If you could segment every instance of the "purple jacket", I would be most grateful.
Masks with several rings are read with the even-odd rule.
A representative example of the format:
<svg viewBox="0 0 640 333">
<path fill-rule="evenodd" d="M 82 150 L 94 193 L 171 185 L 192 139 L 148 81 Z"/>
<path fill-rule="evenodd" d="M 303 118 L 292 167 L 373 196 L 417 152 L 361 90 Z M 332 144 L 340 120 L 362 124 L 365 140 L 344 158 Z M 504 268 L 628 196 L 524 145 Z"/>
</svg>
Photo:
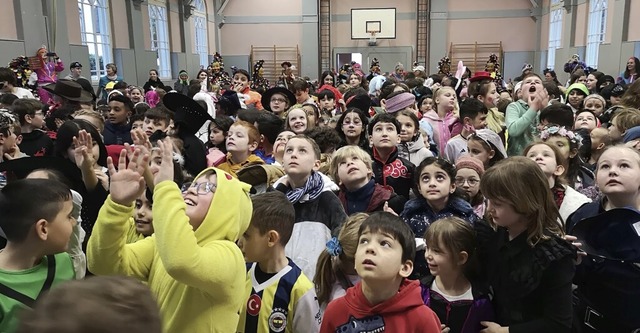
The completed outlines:
<svg viewBox="0 0 640 333">
<path fill-rule="evenodd" d="M 431 286 L 435 278 L 430 275 L 421 280 L 421 294 L 424 304 L 434 310 L 442 323 L 451 329 L 450 333 L 478 333 L 484 328 L 480 323 L 483 321 L 494 321 L 495 319 L 493 308 L 488 294 L 480 292 L 478 288 L 472 287 L 472 292 L 474 299 L 467 314 L 461 314 L 453 315 L 453 311 L 460 310 L 465 312 L 468 307 L 460 306 L 462 302 L 449 302 L 442 298 L 435 300 L 431 298 Z M 439 302 L 446 307 L 448 316 L 443 318 L 435 309 L 436 302 Z M 462 324 L 457 323 L 452 327 L 453 323 L 450 322 L 449 318 L 458 318 L 461 317 L 466 318 Z M 462 327 L 458 330 L 455 330 L 455 327 Z"/>
</svg>

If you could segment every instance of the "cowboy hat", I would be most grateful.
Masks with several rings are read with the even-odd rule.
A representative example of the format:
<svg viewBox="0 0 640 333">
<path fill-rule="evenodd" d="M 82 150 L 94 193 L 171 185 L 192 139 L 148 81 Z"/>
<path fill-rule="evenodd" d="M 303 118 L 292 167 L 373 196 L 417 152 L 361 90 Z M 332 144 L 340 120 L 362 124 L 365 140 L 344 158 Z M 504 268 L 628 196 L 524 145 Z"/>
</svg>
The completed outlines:
<svg viewBox="0 0 640 333">
<path fill-rule="evenodd" d="M 65 99 L 72 101 L 87 103 L 93 101 L 93 96 L 88 92 L 84 90 L 82 86 L 78 83 L 74 81 L 70 80 L 61 79 L 54 83 L 41 87 L 44 89 L 54 95 L 56 95 Z"/>
<path fill-rule="evenodd" d="M 275 94 L 280 94 L 284 96 L 288 101 L 288 105 L 291 106 L 296 103 L 296 98 L 294 94 L 288 89 L 284 87 L 274 87 L 269 89 L 262 94 L 261 101 L 262 105 L 266 110 L 271 111 L 270 104 L 271 97 Z"/>
<path fill-rule="evenodd" d="M 188 134 L 194 134 L 209 120 L 214 120 L 211 116 L 200 104 L 190 97 L 177 93 L 167 93 L 163 98 L 163 103 L 165 107 L 174 112 L 174 124 L 181 124 L 181 130 Z"/>
</svg>

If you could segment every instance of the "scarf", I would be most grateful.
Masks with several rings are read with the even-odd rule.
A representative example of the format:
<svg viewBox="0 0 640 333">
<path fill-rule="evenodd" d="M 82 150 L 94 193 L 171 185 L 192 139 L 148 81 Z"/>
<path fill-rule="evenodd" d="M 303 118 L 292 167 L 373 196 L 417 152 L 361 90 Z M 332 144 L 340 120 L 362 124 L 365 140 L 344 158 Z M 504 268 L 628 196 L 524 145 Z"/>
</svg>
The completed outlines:
<svg viewBox="0 0 640 333">
<path fill-rule="evenodd" d="M 301 199 L 305 198 L 305 201 L 310 201 L 314 200 L 319 197 L 323 190 L 324 186 L 324 182 L 321 175 L 317 172 L 313 172 L 306 182 L 304 186 L 299 188 L 293 189 L 286 192 L 287 199 L 293 204 L 298 203 Z"/>
<path fill-rule="evenodd" d="M 565 195 L 565 190 L 563 186 L 559 185 L 555 186 L 551 189 L 554 197 L 554 200 L 558 209 L 560 208 L 564 199 Z"/>
</svg>

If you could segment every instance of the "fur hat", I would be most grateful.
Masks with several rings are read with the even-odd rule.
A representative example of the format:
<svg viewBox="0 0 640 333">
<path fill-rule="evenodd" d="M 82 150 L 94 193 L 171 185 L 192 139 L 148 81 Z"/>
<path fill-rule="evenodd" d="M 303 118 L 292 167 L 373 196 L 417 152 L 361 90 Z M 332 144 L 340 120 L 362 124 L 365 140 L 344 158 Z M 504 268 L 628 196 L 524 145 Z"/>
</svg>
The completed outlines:
<svg viewBox="0 0 640 333">
<path fill-rule="evenodd" d="M 533 66 L 531 64 L 527 63 L 525 63 L 522 68 L 522 71 L 523 73 L 528 70 L 533 70 Z"/>
<path fill-rule="evenodd" d="M 441 59 L 438 63 L 438 67 L 439 71 L 438 73 L 443 74 L 449 76 L 451 76 L 450 69 L 451 71 L 451 59 L 447 56 L 446 56 L 442 58 Z M 447 71 L 444 66 L 448 66 L 449 68 Z"/>
</svg>

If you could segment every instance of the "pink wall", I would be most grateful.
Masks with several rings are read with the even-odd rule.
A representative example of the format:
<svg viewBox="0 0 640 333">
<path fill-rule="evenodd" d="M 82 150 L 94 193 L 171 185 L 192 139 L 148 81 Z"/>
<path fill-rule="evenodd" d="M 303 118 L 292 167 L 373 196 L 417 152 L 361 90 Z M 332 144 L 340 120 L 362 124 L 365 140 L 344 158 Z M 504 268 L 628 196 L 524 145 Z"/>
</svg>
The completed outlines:
<svg viewBox="0 0 640 333">
<path fill-rule="evenodd" d="M 575 9 L 576 11 L 576 20 L 575 25 L 576 29 L 575 31 L 574 46 L 578 47 L 581 46 L 585 46 L 586 44 L 588 28 L 588 22 L 589 8 L 588 3 L 578 5 Z M 571 45 L 563 45 L 563 47 L 568 47 Z"/>
<path fill-rule="evenodd" d="M 502 41 L 504 51 L 535 51 L 535 44 L 531 42 L 536 40 L 536 23 L 529 17 L 521 18 L 508 18 L 498 19 L 494 18 L 484 19 L 448 20 L 448 30 L 447 49 L 451 43 L 496 43 Z"/>
<path fill-rule="evenodd" d="M 636 1 L 630 1 L 629 13 L 630 11 L 629 17 L 630 17 L 628 29 L 628 41 L 640 41 L 640 22 L 637 18 L 640 14 L 640 2 Z M 614 20 L 608 18 L 608 19 L 608 24 Z M 608 31 L 611 30 L 608 25 Z"/>
<path fill-rule="evenodd" d="M 129 28 L 126 15 L 126 7 L 125 0 L 111 0 L 110 4 L 111 16 L 112 19 L 110 23 L 111 35 L 112 40 L 114 48 L 121 48 L 126 49 L 130 48 L 130 43 L 128 30 Z M 148 24 L 144 26 L 148 26 Z"/>
<path fill-rule="evenodd" d="M 67 25 L 69 44 L 80 45 L 82 44 L 80 25 L 78 6 L 78 0 L 66 0 L 64 4 L 67 18 Z"/>
<path fill-rule="evenodd" d="M 453 1 L 452 0 L 448 1 L 448 11 L 481 11 L 494 10 L 499 8 L 500 10 L 521 9 L 527 9 L 531 8 L 531 2 L 528 0 L 493 0 L 489 1 L 467 0 L 457 0 Z"/>
<path fill-rule="evenodd" d="M 224 15 L 229 16 L 276 16 L 299 15 L 302 13 L 302 0 L 257 0 L 259 1 L 230 1 L 224 11 Z"/>
<path fill-rule="evenodd" d="M 258 25 L 254 24 L 227 24 L 222 29 L 222 49 L 225 55 L 248 55 L 251 51 L 251 45 L 256 46 L 271 46 L 294 47 L 301 44 L 301 37 L 302 29 L 298 28 L 289 24 L 270 24 L 266 25 L 262 24 Z"/>
<path fill-rule="evenodd" d="M 17 40 L 17 33 L 15 17 L 15 12 L 14 8 L 13 1 L 6 1 L 3 5 L 3 9 L 0 13 L 0 20 L 3 24 L 0 24 L 0 38 L 4 39 L 13 40 Z"/>
</svg>

